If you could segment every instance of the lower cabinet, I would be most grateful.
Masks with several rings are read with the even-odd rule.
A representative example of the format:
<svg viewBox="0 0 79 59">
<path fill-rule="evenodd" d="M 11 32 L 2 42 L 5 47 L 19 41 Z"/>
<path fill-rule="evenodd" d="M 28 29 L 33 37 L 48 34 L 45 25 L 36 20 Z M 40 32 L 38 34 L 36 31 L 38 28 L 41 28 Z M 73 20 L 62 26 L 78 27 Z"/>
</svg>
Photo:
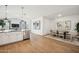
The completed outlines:
<svg viewBox="0 0 79 59">
<path fill-rule="evenodd" d="M 0 33 L 0 45 L 3 45 L 15 42 L 23 40 L 23 32 L 2 32 L 4 33 Z"/>
</svg>

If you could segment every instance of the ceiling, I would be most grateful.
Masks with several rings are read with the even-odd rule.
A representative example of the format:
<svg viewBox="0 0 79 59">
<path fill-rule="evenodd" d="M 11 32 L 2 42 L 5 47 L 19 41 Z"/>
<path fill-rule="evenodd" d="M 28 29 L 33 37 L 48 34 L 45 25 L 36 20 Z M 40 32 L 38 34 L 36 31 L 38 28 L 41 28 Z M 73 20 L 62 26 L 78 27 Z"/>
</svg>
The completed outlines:
<svg viewBox="0 0 79 59">
<path fill-rule="evenodd" d="M 22 15 L 22 11 L 21 7 L 24 7 L 23 11 L 24 13 L 24 17 L 29 19 L 36 18 L 42 16 L 44 16 L 51 19 L 54 17 L 57 17 L 58 14 L 62 14 L 64 16 L 70 15 L 79 14 L 79 10 L 78 12 L 79 8 L 79 6 L 77 5 L 8 5 L 7 9 L 8 11 L 7 10 L 8 16 L 9 17 L 13 18 L 17 17 L 21 17 Z M 0 16 L 3 16 L 1 17 L 5 16 L 5 6 L 1 5 L 3 6 L 0 6 Z"/>
</svg>

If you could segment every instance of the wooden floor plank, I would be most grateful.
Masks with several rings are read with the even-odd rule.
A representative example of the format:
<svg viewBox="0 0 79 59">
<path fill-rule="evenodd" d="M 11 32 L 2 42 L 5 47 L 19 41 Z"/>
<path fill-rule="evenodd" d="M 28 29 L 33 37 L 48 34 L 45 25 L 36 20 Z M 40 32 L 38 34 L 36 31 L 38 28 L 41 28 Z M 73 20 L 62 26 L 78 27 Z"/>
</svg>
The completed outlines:
<svg viewBox="0 0 79 59">
<path fill-rule="evenodd" d="M 26 40 L 15 43 L 3 46 L 0 47 L 0 52 L 15 52 L 13 53 L 20 52 L 27 52 L 31 53 L 31 52 L 35 53 L 34 52 L 38 53 L 43 52 L 51 52 L 49 53 L 54 52 L 79 52 L 79 47 L 77 46 L 76 46 L 69 44 L 57 41 L 57 40 L 50 39 L 39 35 L 31 34 L 31 38 L 28 40 Z"/>
</svg>

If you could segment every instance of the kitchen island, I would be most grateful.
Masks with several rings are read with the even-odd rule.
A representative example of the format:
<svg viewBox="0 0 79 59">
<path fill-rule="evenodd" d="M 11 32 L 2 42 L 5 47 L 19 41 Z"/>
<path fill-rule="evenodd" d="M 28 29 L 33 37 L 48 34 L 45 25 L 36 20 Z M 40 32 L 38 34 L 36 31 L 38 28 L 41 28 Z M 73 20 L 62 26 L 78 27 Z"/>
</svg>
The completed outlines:
<svg viewBox="0 0 79 59">
<path fill-rule="evenodd" d="M 30 35 L 29 30 L 24 30 L 26 31 L 22 30 L 24 31 L 13 31 L 7 30 L 9 31 L 5 30 L 7 31 L 0 31 L 0 46 L 3 45 L 16 42 L 24 40 L 24 36 L 25 37 L 27 37 L 25 39 L 30 38 Z M 28 35 L 25 35 L 26 34 Z"/>
</svg>

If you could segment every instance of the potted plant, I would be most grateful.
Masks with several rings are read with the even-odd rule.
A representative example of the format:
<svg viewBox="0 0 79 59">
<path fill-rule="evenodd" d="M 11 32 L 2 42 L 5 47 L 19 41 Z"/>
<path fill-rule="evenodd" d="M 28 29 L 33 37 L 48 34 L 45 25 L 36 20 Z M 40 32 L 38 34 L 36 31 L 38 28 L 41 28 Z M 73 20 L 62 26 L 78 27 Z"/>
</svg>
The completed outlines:
<svg viewBox="0 0 79 59">
<path fill-rule="evenodd" d="M 0 26 L 2 26 L 2 29 L 0 30 L 4 30 L 3 29 L 6 24 L 4 21 L 5 20 L 0 20 Z"/>
<path fill-rule="evenodd" d="M 76 29 L 75 29 L 77 32 L 78 37 L 79 35 L 79 21 L 76 25 Z"/>
</svg>

